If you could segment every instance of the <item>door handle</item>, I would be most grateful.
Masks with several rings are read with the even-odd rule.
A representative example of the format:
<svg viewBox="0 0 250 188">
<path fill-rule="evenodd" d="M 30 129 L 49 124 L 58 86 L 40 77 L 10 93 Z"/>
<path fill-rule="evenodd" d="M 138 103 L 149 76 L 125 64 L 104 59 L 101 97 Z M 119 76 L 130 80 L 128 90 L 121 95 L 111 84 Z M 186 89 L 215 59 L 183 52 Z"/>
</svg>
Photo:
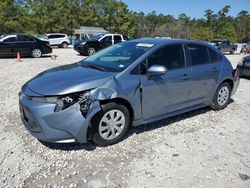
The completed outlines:
<svg viewBox="0 0 250 188">
<path fill-rule="evenodd" d="M 192 78 L 192 76 L 190 75 L 184 74 L 182 77 L 183 80 L 187 80 Z"/>
<path fill-rule="evenodd" d="M 215 67 L 211 70 L 214 72 L 218 72 L 220 70 L 216 67 Z"/>
</svg>

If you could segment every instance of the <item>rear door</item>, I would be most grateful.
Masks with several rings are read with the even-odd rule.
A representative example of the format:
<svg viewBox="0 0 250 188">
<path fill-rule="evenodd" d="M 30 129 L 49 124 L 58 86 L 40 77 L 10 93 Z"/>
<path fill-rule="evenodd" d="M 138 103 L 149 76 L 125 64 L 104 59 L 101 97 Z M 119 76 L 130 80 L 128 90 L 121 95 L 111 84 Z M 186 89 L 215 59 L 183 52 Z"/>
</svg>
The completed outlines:
<svg viewBox="0 0 250 188">
<path fill-rule="evenodd" d="M 31 51 L 36 41 L 32 38 L 28 36 L 17 35 L 19 36 L 17 36 L 17 42 L 15 50 L 14 48 L 15 53 L 19 52 L 20 53 L 23 55 L 27 55 L 31 54 Z"/>
<path fill-rule="evenodd" d="M 114 35 L 114 44 L 119 43 L 123 40 L 122 39 L 120 35 Z"/>
<path fill-rule="evenodd" d="M 220 69 L 222 64 L 221 64 L 220 60 L 222 60 L 217 53 L 217 52 L 208 47 L 204 45 L 196 44 L 186 44 L 190 64 L 191 66 L 192 72 L 192 76 L 190 86 L 191 89 L 192 87 L 192 94 L 191 92 L 193 106 L 194 105 L 200 104 L 208 102 L 209 98 L 214 90 L 219 79 Z"/>
</svg>

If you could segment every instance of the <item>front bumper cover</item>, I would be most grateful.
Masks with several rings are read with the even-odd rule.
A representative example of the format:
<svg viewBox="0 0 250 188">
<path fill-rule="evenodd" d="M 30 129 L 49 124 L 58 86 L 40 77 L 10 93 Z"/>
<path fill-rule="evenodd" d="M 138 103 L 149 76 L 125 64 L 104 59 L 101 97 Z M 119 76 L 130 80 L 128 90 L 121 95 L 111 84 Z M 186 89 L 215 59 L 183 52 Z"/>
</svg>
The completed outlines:
<svg viewBox="0 0 250 188">
<path fill-rule="evenodd" d="M 20 108 L 22 121 L 26 128 L 32 136 L 36 137 L 39 140 L 49 142 L 56 142 L 65 140 L 74 139 L 80 143 L 86 143 L 88 138 L 87 137 L 87 132 L 91 119 L 97 112 L 101 110 L 100 106 L 98 101 L 93 102 L 90 107 L 88 112 L 84 118 L 80 110 L 80 105 L 77 103 L 70 107 L 62 111 L 58 112 L 54 112 L 55 104 L 45 103 L 33 101 L 25 97 L 19 99 Z"/>
</svg>

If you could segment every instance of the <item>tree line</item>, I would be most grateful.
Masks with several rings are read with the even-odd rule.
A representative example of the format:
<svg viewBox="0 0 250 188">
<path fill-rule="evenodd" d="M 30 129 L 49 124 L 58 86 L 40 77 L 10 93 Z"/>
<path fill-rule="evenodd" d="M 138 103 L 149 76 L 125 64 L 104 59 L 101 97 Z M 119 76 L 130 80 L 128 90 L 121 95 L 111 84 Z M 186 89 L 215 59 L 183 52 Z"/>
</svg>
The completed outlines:
<svg viewBox="0 0 250 188">
<path fill-rule="evenodd" d="M 9 33 L 16 33 L 39 34 L 54 32 L 63 32 L 69 34 L 73 34 L 73 29 L 77 29 L 81 26 L 91 26 L 102 27 L 111 32 L 119 33 L 136 37 L 167 37 L 193 39 L 197 40 L 208 41 L 215 38 L 224 38 L 234 42 L 250 42 L 250 15 L 248 11 L 242 10 L 237 16 L 233 17 L 229 15 L 231 7 L 227 5 L 217 12 L 210 9 L 204 11 L 204 18 L 192 19 L 184 13 L 180 14 L 177 19 L 171 15 L 158 14 L 154 11 L 147 14 L 140 12 L 136 12 L 129 10 L 127 5 L 123 2 L 116 0 L 4 0 L 0 2 L 0 34 Z"/>
</svg>

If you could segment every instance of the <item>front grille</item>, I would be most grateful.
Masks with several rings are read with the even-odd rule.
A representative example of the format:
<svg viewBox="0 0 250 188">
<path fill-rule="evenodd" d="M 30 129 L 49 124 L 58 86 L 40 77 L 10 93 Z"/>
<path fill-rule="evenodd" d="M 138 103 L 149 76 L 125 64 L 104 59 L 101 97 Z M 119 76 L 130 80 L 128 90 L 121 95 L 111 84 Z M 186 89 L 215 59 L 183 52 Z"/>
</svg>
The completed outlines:
<svg viewBox="0 0 250 188">
<path fill-rule="evenodd" d="M 28 129 L 33 132 L 41 132 L 42 130 L 41 128 L 35 119 L 32 113 L 29 109 L 25 107 L 20 103 L 19 106 L 20 104 L 20 109 L 21 117 L 23 121 L 23 122 Z"/>
</svg>

